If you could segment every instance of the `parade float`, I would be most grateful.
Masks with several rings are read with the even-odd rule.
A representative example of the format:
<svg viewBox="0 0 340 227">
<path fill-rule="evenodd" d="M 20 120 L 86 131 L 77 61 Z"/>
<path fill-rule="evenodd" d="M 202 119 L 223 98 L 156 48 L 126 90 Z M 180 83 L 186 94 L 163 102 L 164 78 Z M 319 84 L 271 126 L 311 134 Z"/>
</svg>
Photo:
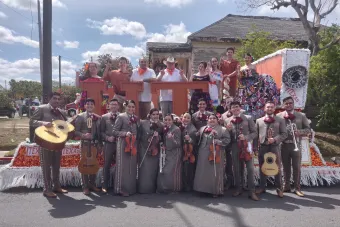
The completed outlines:
<svg viewBox="0 0 340 227">
<path fill-rule="evenodd" d="M 270 99 L 280 104 L 283 98 L 290 96 L 294 97 L 296 110 L 300 111 L 304 109 L 306 102 L 308 82 L 308 75 L 310 52 L 305 49 L 283 49 L 265 57 L 253 63 L 259 76 L 260 80 L 250 84 L 251 88 L 244 86 L 244 91 L 239 94 L 246 112 L 257 119 L 261 113 L 264 101 Z M 23 186 L 30 188 L 42 188 L 43 184 L 42 175 L 38 153 L 40 148 L 35 143 L 22 142 L 17 147 L 13 158 L 10 163 L 4 166 L 0 167 L 0 190 L 2 191 L 10 188 Z M 340 165 L 329 163 L 324 160 L 320 151 L 314 142 L 314 132 L 309 137 L 303 138 L 301 150 L 302 154 L 301 169 L 301 185 L 308 186 L 317 186 L 334 184 L 340 180 Z M 60 183 L 64 186 L 81 186 L 81 177 L 77 167 L 80 159 L 80 141 L 69 141 L 62 151 L 60 174 Z M 108 88 L 104 81 L 81 81 L 79 84 L 83 91 L 79 106 L 81 107 L 83 102 L 86 97 L 93 97 L 97 102 L 103 105 L 97 105 L 96 113 L 101 114 L 106 108 L 105 104 L 109 97 L 113 96 L 112 89 Z M 128 83 L 123 86 L 127 92 L 128 98 L 137 98 L 138 92 L 142 90 L 142 84 L 133 83 L 129 84 Z M 187 104 L 188 100 L 182 97 L 174 99 L 174 106 L 176 106 L 176 114 L 180 115 Z M 158 82 L 151 86 L 151 90 L 153 94 L 153 99 L 157 101 L 157 96 L 160 89 L 169 89 L 169 84 Z M 173 84 L 174 88 L 185 97 L 189 87 L 183 86 L 183 84 Z M 259 168 L 257 159 L 255 156 L 255 180 L 257 184 L 259 180 Z M 191 85 L 190 89 L 200 88 L 204 90 L 208 90 L 208 84 L 202 84 Z M 97 185 L 100 186 L 102 171 L 99 171 L 97 177 Z M 99 153 L 98 160 L 101 166 L 103 165 L 103 157 Z M 114 163 L 111 169 L 111 174 L 114 170 Z M 273 86 L 275 91 L 272 94 Z"/>
</svg>

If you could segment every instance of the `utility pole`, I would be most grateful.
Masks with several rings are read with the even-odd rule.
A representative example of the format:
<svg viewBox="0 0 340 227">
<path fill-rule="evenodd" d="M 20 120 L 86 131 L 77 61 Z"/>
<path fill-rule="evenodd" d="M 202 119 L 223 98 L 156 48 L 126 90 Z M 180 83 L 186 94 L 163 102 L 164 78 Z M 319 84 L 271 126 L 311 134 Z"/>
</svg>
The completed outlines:
<svg viewBox="0 0 340 227">
<path fill-rule="evenodd" d="M 43 77 L 43 85 L 42 83 L 43 91 L 43 103 L 46 104 L 49 102 L 49 96 L 52 91 L 52 38 L 51 40 L 52 32 L 52 0 L 44 0 L 43 3 Z"/>
<path fill-rule="evenodd" d="M 93 57 L 91 55 L 91 62 L 93 62 Z"/>
<path fill-rule="evenodd" d="M 5 80 L 5 90 L 7 90 L 7 80 Z"/>
<path fill-rule="evenodd" d="M 59 54 L 58 58 L 59 64 L 59 87 L 61 90 L 61 57 Z"/>
<path fill-rule="evenodd" d="M 40 0 L 37 0 L 38 16 L 38 21 L 39 37 L 39 42 L 40 58 L 40 70 L 41 84 L 43 84 L 43 55 L 42 57 L 43 53 L 43 41 L 42 37 L 41 20 L 41 15 L 40 4 Z"/>
</svg>

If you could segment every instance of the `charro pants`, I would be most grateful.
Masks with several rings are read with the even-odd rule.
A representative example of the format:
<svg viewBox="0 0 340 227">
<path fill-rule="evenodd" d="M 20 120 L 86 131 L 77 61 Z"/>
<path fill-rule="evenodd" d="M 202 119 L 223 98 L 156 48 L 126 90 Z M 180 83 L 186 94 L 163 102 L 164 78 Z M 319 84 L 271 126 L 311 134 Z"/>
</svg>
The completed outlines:
<svg viewBox="0 0 340 227">
<path fill-rule="evenodd" d="M 294 143 L 282 143 L 281 148 L 281 155 L 284 174 L 284 186 L 288 188 L 290 188 L 291 171 L 291 168 L 293 168 L 293 176 L 294 186 L 295 190 L 300 190 L 300 186 L 301 168 L 301 152 L 300 148 L 299 151 L 294 151 L 295 146 Z"/>
<path fill-rule="evenodd" d="M 39 153 L 40 155 L 40 163 L 42 171 L 43 179 L 43 184 L 44 184 L 43 188 L 44 192 L 48 192 L 52 191 L 52 188 L 56 189 L 60 188 L 59 176 L 60 172 L 60 163 L 62 152 L 60 151 L 53 151 L 42 148 L 41 148 Z M 51 169 L 52 171 L 52 178 L 51 175 Z"/>
</svg>

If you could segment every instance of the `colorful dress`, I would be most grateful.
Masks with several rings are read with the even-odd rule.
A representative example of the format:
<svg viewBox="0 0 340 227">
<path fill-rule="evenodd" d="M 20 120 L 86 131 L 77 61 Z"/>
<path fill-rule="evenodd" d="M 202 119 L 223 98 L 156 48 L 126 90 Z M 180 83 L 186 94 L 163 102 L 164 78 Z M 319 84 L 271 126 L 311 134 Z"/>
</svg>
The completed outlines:
<svg viewBox="0 0 340 227">
<path fill-rule="evenodd" d="M 198 100 L 202 98 L 206 100 L 207 106 L 206 110 L 211 111 L 213 111 L 211 97 L 210 99 L 210 94 L 206 92 L 204 92 L 200 89 L 195 89 L 191 97 L 189 111 L 190 114 L 192 114 L 198 111 Z M 193 80 L 194 81 L 205 81 L 209 82 L 210 80 L 210 76 L 208 75 L 202 76 L 194 75 Z"/>
<path fill-rule="evenodd" d="M 241 69 L 241 74 L 238 80 L 238 87 L 236 96 L 240 101 L 242 105 L 246 115 L 251 115 L 255 120 L 264 116 L 264 106 L 267 101 L 272 101 L 276 104 L 278 104 L 280 99 L 279 91 L 274 80 L 270 75 L 264 74 L 259 75 L 256 71 L 254 67 L 243 66 Z"/>
<path fill-rule="evenodd" d="M 215 107 L 216 107 L 220 104 L 219 97 L 219 88 L 220 84 L 223 79 L 223 76 L 221 71 L 217 70 L 213 71 L 211 71 L 210 74 L 211 78 L 209 84 L 209 91 L 210 97 L 212 101 L 212 105 Z"/>
</svg>

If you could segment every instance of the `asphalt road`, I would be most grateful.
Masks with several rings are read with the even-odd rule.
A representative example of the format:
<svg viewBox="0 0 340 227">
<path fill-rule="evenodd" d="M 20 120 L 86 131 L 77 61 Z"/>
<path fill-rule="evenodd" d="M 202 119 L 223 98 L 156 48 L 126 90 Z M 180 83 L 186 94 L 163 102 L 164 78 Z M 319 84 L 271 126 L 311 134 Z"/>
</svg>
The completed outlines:
<svg viewBox="0 0 340 227">
<path fill-rule="evenodd" d="M 340 221 L 340 186 L 335 186 L 324 188 L 305 188 L 306 198 L 299 198 L 292 194 L 285 194 L 284 199 L 279 199 L 273 189 L 262 196 L 262 200 L 258 202 L 248 200 L 246 194 L 234 199 L 229 191 L 223 198 L 212 198 L 184 193 L 169 195 L 154 194 L 150 195 L 136 195 L 126 198 L 109 195 L 100 195 L 86 196 L 81 193 L 79 189 L 71 189 L 71 192 L 56 199 L 45 199 L 40 190 L 17 189 L 8 192 L 0 193 L 0 227 L 7 227 L 42 227 L 77 226 L 81 227 L 106 226 L 148 227 L 152 226 L 159 227 L 217 227 L 221 226 L 250 227 L 281 227 L 290 226 L 303 227 L 307 226 L 340 227 Z"/>
</svg>

